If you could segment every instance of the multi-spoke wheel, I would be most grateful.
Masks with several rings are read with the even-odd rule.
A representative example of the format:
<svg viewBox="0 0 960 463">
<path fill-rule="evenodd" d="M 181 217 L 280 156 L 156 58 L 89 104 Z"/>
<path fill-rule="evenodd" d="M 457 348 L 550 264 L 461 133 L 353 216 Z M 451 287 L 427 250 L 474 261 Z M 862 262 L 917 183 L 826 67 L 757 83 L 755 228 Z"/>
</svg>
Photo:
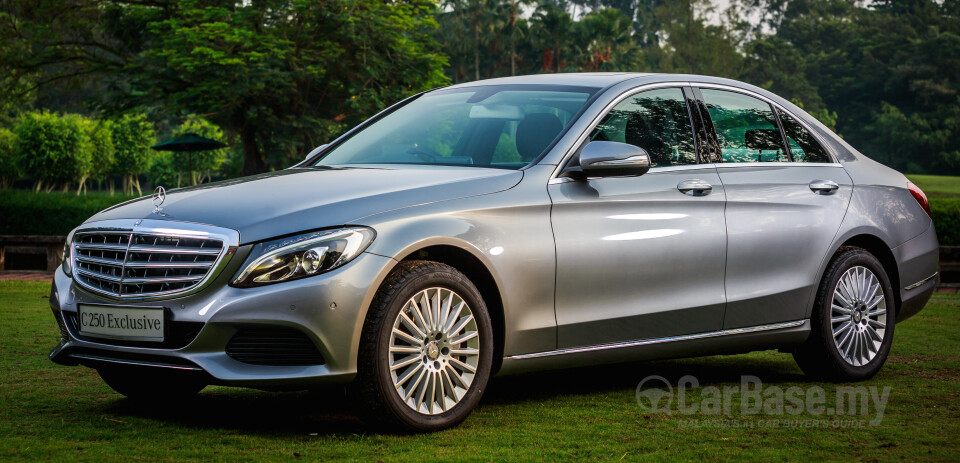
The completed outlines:
<svg viewBox="0 0 960 463">
<path fill-rule="evenodd" d="M 868 252 L 859 248 L 842 248 L 834 257 L 825 273 L 819 289 L 812 318 L 811 335 L 807 342 L 799 347 L 794 354 L 799 365 L 807 374 L 833 380 L 858 380 L 872 377 L 882 366 L 890 350 L 895 322 L 895 313 L 890 282 L 880 262 Z"/>
<path fill-rule="evenodd" d="M 458 424 L 471 412 L 479 400 L 490 374 L 493 347 L 490 319 L 480 293 L 465 275 L 447 265 L 423 260 L 400 263 L 380 289 L 368 312 L 358 363 L 358 391 L 361 408 L 375 424 L 387 422 L 408 430 L 428 431 L 441 429 Z"/>
<path fill-rule="evenodd" d="M 457 404 L 467 392 L 473 382 L 480 356 L 480 341 L 476 321 L 469 306 L 459 294 L 446 288 L 435 287 L 422 290 L 409 300 L 395 318 L 390 338 L 390 370 L 395 389 L 407 406 L 420 413 L 435 414 L 445 412 Z"/>
<path fill-rule="evenodd" d="M 879 281 L 871 270 L 862 266 L 855 266 L 844 272 L 834 290 L 831 311 L 832 334 L 838 350 L 845 361 L 855 366 L 863 366 L 875 358 L 883 341 L 886 327 L 887 312 L 886 301 Z"/>
</svg>

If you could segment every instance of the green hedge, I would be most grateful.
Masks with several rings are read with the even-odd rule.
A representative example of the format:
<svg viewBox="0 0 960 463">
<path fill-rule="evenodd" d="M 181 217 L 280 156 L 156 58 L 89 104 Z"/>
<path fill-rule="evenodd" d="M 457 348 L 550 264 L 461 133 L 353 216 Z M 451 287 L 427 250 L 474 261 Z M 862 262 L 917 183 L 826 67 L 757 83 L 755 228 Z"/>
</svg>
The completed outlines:
<svg viewBox="0 0 960 463">
<path fill-rule="evenodd" d="M 39 193 L 23 190 L 0 190 L 0 234 L 7 235 L 65 235 L 93 214 L 116 204 L 137 197 L 118 194 L 112 196 L 105 194 L 95 193 L 78 196 L 74 193 Z"/>
<path fill-rule="evenodd" d="M 929 198 L 933 218 L 937 231 L 939 242 L 941 246 L 960 246 L 960 198 Z"/>
</svg>

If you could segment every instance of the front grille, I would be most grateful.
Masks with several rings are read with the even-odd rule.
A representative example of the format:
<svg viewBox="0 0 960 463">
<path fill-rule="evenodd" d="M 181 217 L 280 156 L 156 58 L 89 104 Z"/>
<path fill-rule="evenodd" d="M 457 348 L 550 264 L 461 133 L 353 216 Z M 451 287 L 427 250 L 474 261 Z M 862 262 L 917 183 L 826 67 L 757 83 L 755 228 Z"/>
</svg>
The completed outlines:
<svg viewBox="0 0 960 463">
<path fill-rule="evenodd" d="M 193 341 L 204 326 L 203 322 L 174 321 L 170 319 L 169 313 L 165 314 L 166 319 L 164 323 L 164 338 L 163 342 L 121 340 L 106 338 L 96 338 L 81 336 L 79 330 L 79 323 L 77 312 L 69 311 L 62 312 L 71 332 L 76 338 L 84 341 L 108 345 L 131 347 L 141 347 L 165 349 L 179 349 L 185 347 Z"/>
<path fill-rule="evenodd" d="M 183 292 L 198 285 L 217 263 L 224 250 L 224 242 L 216 239 L 174 235 L 127 232 L 86 232 L 75 235 L 73 247 L 74 279 L 86 288 L 99 293 L 119 298 L 153 296 Z"/>
<path fill-rule="evenodd" d="M 293 328 L 281 327 L 250 327 L 240 329 L 229 342 L 225 350 L 228 356 L 238 361 L 251 364 L 263 365 L 288 366 L 321 365 L 325 363 L 323 356 L 307 335 Z"/>
</svg>

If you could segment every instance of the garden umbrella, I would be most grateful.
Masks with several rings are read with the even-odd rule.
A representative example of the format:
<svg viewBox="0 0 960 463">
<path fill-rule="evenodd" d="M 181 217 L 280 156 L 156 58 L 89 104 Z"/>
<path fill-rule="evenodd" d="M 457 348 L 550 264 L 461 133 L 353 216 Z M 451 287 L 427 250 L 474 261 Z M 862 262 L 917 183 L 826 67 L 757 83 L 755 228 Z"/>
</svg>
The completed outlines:
<svg viewBox="0 0 960 463">
<path fill-rule="evenodd" d="M 213 150 L 225 147 L 226 145 L 220 142 L 191 133 L 190 132 L 158 144 L 151 147 L 152 149 L 162 151 L 187 152 L 191 181 L 193 180 L 192 158 L 191 153 L 197 151 L 206 151 Z"/>
</svg>

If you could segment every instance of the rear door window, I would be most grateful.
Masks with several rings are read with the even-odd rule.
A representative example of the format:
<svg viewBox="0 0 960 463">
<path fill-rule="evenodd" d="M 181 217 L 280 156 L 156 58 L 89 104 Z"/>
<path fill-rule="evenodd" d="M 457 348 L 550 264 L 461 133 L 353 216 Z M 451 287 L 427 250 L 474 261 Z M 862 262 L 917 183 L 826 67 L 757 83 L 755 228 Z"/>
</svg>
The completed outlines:
<svg viewBox="0 0 960 463">
<path fill-rule="evenodd" d="M 794 162 L 831 163 L 832 159 L 825 149 L 819 143 L 811 133 L 801 125 L 791 116 L 778 108 L 778 115 L 783 126 Z"/>
<path fill-rule="evenodd" d="M 716 132 L 724 163 L 755 162 L 789 162 L 790 158 L 780 131 L 771 105 L 761 100 L 735 92 L 710 89 L 700 89 Z"/>
</svg>

